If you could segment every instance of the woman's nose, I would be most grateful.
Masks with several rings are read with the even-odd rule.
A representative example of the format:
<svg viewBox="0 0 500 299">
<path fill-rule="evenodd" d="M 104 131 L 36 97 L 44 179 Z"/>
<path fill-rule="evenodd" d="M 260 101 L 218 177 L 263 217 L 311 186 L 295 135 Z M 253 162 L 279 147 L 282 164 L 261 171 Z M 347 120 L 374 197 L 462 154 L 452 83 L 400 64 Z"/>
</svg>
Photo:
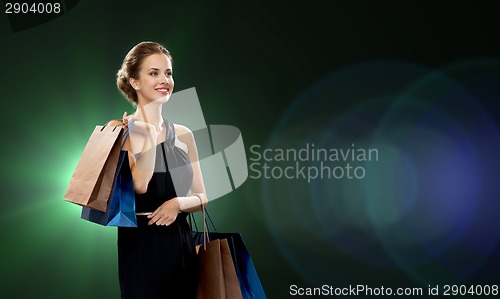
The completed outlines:
<svg viewBox="0 0 500 299">
<path fill-rule="evenodd" d="M 168 81 L 168 75 L 161 75 L 160 77 L 161 83 L 167 83 Z"/>
</svg>

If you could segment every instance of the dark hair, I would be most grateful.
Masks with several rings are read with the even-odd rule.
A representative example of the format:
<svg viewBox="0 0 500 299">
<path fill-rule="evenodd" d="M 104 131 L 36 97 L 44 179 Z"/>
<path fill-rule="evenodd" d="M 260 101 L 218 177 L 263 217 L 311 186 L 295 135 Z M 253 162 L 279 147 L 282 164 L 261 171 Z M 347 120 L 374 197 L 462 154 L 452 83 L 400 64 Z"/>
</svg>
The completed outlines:
<svg viewBox="0 0 500 299">
<path fill-rule="evenodd" d="M 172 62 L 172 57 L 169 51 L 162 45 L 158 43 L 149 41 L 145 41 L 139 43 L 130 50 L 125 57 L 121 66 L 121 67 L 117 73 L 117 86 L 126 98 L 134 104 L 136 105 L 138 102 L 137 94 L 135 90 L 131 85 L 129 81 L 130 78 L 138 79 L 141 65 L 145 58 L 153 54 L 165 54 Z"/>
</svg>

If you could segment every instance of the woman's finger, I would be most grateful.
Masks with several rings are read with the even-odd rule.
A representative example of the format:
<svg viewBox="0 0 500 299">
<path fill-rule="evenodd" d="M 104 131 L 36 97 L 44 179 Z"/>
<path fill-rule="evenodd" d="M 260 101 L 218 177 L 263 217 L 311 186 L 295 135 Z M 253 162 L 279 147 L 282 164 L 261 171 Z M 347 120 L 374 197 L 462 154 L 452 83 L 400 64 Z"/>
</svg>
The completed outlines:
<svg viewBox="0 0 500 299">
<path fill-rule="evenodd" d="M 148 224 L 150 225 L 158 222 L 158 219 L 159 221 L 161 217 L 159 215 L 155 215 L 149 222 Z"/>
<path fill-rule="evenodd" d="M 168 221 L 169 223 L 169 219 L 168 217 L 164 217 L 162 218 L 158 221 L 157 222 L 156 224 L 159 225 L 167 225 Z"/>
<path fill-rule="evenodd" d="M 157 215 L 158 211 L 158 209 L 156 210 L 146 217 L 151 218 L 152 218 Z"/>
</svg>

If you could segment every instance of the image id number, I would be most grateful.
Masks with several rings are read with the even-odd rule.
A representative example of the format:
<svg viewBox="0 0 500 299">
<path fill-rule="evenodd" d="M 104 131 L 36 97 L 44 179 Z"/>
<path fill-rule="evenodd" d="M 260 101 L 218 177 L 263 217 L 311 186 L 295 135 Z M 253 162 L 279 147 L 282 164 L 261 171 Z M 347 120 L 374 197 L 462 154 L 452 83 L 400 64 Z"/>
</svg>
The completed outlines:
<svg viewBox="0 0 500 299">
<path fill-rule="evenodd" d="M 31 14 L 29 13 L 37 14 L 42 14 L 46 13 L 49 14 L 54 13 L 56 14 L 61 13 L 61 3 L 35 3 L 31 4 L 25 3 L 5 3 L 5 14 Z"/>
</svg>

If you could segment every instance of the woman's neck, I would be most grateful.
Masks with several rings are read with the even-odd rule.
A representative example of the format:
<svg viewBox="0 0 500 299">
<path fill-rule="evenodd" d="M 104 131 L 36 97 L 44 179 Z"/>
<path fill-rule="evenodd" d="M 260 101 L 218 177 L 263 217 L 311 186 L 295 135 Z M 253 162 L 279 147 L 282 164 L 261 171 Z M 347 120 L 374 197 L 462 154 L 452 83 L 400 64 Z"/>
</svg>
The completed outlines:
<svg viewBox="0 0 500 299">
<path fill-rule="evenodd" d="M 155 126 L 158 132 L 160 132 L 162 128 L 163 122 L 163 118 L 161 113 L 162 111 L 162 102 L 154 101 L 146 104 L 139 103 L 136 110 L 135 115 L 137 119 L 151 124 Z"/>
</svg>

